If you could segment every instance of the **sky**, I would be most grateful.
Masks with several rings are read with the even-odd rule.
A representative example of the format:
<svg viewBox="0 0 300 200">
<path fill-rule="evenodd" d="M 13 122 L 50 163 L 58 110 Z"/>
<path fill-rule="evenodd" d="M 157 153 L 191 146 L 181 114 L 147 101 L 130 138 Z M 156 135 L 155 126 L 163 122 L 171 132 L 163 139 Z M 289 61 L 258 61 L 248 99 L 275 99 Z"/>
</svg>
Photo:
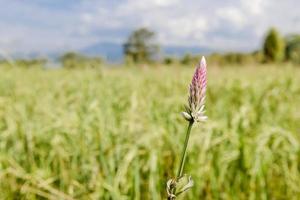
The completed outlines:
<svg viewBox="0 0 300 200">
<path fill-rule="evenodd" d="M 266 31 L 272 26 L 277 27 L 282 34 L 293 33 L 300 33 L 300 0 L 294 0 L 97 0 L 0 0 L 0 52 L 7 54 L 37 52 L 44 54 L 60 51 L 82 49 L 97 43 L 107 43 L 122 44 L 132 31 L 140 27 L 147 27 L 156 32 L 158 41 L 165 46 L 196 46 L 223 51 L 251 51 L 259 48 Z"/>
</svg>

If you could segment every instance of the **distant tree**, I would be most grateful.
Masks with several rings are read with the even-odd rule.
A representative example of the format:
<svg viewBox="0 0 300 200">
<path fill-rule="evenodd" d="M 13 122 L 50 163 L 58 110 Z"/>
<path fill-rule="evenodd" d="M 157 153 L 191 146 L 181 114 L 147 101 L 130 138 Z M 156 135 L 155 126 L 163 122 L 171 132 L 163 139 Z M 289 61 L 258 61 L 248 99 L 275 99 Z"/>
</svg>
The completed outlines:
<svg viewBox="0 0 300 200">
<path fill-rule="evenodd" d="M 285 44 L 284 41 L 277 30 L 275 28 L 271 28 L 267 34 L 263 46 L 264 58 L 266 62 L 275 62 L 282 61 L 284 57 L 285 48 Z"/>
<path fill-rule="evenodd" d="M 153 61 L 156 57 L 159 51 L 159 46 L 157 42 L 156 41 L 155 32 L 151 31 L 146 28 L 141 28 L 136 30 L 130 35 L 128 39 L 125 43 L 123 47 L 124 47 L 124 53 L 126 58 L 131 60 L 136 63 L 145 62 L 149 62 Z"/>
<path fill-rule="evenodd" d="M 296 64 L 300 64 L 300 35 L 293 34 L 286 37 L 286 52 L 285 50 L 286 55 L 286 59 L 291 61 Z"/>
</svg>

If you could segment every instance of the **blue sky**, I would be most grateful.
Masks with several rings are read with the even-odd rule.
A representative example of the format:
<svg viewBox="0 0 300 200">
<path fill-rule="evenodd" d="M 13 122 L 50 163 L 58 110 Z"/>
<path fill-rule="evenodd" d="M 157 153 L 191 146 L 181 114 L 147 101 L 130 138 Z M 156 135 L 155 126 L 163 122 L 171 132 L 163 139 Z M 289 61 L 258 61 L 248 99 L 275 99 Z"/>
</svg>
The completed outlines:
<svg viewBox="0 0 300 200">
<path fill-rule="evenodd" d="M 64 0 L 0 0 L 0 53 L 11 54 L 18 52 L 28 53 L 33 52 L 38 52 L 42 54 L 73 49 L 81 49 L 97 43 L 105 42 L 121 44 L 125 41 L 131 31 L 139 27 L 145 26 L 155 31 L 158 39 L 162 45 L 197 46 L 224 51 L 249 51 L 259 47 L 266 30 L 271 26 L 275 26 L 284 34 L 293 32 L 300 33 L 300 0 L 294 0 L 176 0 Z"/>
</svg>

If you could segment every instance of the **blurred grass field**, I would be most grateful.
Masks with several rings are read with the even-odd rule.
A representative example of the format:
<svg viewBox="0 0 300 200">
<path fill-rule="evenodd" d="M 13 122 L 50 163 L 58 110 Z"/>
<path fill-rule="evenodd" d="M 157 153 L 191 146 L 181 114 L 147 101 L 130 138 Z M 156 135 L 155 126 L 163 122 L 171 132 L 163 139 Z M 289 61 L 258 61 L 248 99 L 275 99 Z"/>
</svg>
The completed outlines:
<svg viewBox="0 0 300 200">
<path fill-rule="evenodd" d="M 187 123 L 179 116 L 187 99 L 187 89 L 194 69 L 186 67 L 143 69 L 131 68 L 92 70 L 70 70 L 60 69 L 54 70 L 9 68 L 0 66 L 0 199 L 102 199 L 106 200 L 139 199 L 165 199 L 165 182 L 176 173 Z M 217 68 L 208 66 L 207 122 L 195 126 L 192 131 L 186 168 L 193 178 L 196 185 L 186 194 L 185 199 L 300 199 L 300 67 L 283 66 L 269 66 Z"/>
</svg>

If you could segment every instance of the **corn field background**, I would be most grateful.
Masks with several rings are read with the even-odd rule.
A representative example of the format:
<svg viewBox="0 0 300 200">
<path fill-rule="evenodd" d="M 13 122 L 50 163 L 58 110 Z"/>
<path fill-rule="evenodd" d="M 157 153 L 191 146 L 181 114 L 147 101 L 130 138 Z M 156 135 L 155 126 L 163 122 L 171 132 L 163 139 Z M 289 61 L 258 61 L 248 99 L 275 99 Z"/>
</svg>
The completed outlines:
<svg viewBox="0 0 300 200">
<path fill-rule="evenodd" d="M 188 87 L 194 69 L 189 67 L 148 68 L 88 69 L 68 70 L 64 69 L 48 70 L 36 68 L 29 69 L 0 67 L 0 199 L 101 199 L 105 200 L 154 199 L 166 199 L 165 182 L 175 175 L 187 124 L 180 114 L 187 99 Z M 300 68 L 285 65 L 271 66 L 230 67 L 226 68 L 210 67 L 208 60 L 207 122 L 193 127 L 185 170 L 191 174 L 196 184 L 180 199 L 300 199 Z"/>
</svg>

